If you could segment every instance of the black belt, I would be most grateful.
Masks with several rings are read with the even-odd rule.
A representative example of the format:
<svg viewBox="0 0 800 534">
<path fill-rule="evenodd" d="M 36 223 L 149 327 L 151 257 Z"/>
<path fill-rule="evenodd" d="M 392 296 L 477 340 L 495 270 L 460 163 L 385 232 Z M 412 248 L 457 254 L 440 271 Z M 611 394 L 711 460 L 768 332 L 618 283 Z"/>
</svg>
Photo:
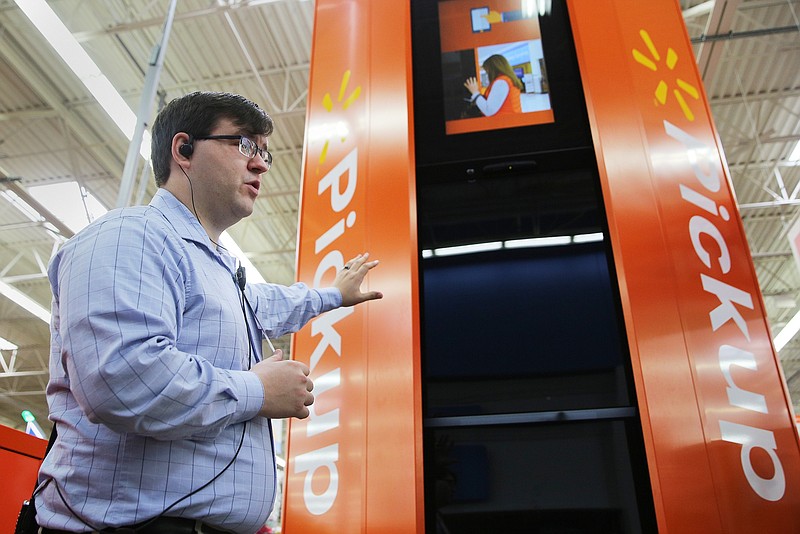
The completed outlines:
<svg viewBox="0 0 800 534">
<path fill-rule="evenodd" d="M 230 534 L 230 531 L 228 531 L 213 527 L 197 520 L 181 518 L 167 517 L 160 517 L 151 523 L 144 522 L 137 526 L 108 528 L 101 532 L 107 533 L 126 534 L 124 533 L 137 534 Z M 75 534 L 70 532 L 61 530 L 55 530 L 44 527 L 40 530 L 42 534 Z"/>
</svg>

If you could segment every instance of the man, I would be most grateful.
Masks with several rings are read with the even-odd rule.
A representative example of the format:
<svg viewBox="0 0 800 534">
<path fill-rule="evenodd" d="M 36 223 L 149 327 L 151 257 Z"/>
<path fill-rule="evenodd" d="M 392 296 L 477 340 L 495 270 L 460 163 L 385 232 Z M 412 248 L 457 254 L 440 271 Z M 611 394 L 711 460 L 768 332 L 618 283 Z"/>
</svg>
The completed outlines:
<svg viewBox="0 0 800 534">
<path fill-rule="evenodd" d="M 270 418 L 307 417 L 314 397 L 308 367 L 299 362 L 282 359 L 281 350 L 262 360 L 261 339 L 296 331 L 321 312 L 382 297 L 379 292 L 361 292 L 362 280 L 378 263 L 361 254 L 343 266 L 330 289 L 311 289 L 304 285 L 246 284 L 236 261 L 220 243 L 220 233 L 251 213 L 272 159 L 267 144 L 273 122 L 257 105 L 240 96 L 221 93 L 193 93 L 170 102 L 159 115 L 153 126 L 152 159 L 158 191 L 149 205 L 113 210 L 66 243 L 53 259 L 48 271 L 53 292 L 50 373 L 47 396 L 58 439 L 40 469 L 37 517 L 43 533 L 109 531 L 122 527 L 145 533 L 218 532 L 253 533 L 263 525 L 274 505 L 275 471 Z"/>
</svg>

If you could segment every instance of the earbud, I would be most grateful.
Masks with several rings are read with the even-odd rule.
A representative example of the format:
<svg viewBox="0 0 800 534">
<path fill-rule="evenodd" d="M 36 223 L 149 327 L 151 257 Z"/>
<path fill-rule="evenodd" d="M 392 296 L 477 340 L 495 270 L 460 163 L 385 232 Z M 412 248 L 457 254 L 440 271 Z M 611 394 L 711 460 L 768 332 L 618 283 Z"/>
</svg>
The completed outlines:
<svg viewBox="0 0 800 534">
<path fill-rule="evenodd" d="M 179 148 L 179 154 L 184 157 L 189 158 L 193 153 L 193 146 L 191 142 L 187 143 L 183 143 Z"/>
</svg>

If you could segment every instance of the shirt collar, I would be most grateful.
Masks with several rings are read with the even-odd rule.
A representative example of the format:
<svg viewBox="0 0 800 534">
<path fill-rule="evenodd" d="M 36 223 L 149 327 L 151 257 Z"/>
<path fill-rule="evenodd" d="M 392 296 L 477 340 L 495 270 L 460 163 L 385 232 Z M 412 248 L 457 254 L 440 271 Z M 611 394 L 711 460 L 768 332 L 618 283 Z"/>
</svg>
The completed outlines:
<svg viewBox="0 0 800 534">
<path fill-rule="evenodd" d="M 159 188 L 149 204 L 149 205 L 161 212 L 178 234 L 185 240 L 193 241 L 203 245 L 231 269 L 235 270 L 238 260 L 223 247 L 218 247 L 213 243 L 195 215 L 169 191 L 163 188 Z"/>
</svg>

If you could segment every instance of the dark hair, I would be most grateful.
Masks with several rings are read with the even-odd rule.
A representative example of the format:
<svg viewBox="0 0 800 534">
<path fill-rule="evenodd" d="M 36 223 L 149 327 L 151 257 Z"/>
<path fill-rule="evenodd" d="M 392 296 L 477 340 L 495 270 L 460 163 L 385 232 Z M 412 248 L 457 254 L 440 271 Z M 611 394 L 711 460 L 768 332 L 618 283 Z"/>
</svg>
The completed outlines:
<svg viewBox="0 0 800 534">
<path fill-rule="evenodd" d="M 490 82 L 494 81 L 499 75 L 506 75 L 519 90 L 523 90 L 523 85 L 521 81 L 506 58 L 498 53 L 487 58 L 482 65 L 483 69 L 487 72 Z"/>
<path fill-rule="evenodd" d="M 230 93 L 212 92 L 193 92 L 177 98 L 168 103 L 160 112 L 154 122 L 152 130 L 151 157 L 156 183 L 159 187 L 166 183 L 170 173 L 171 151 L 172 140 L 177 133 L 184 132 L 192 136 L 208 136 L 221 119 L 227 119 L 246 133 L 255 136 L 269 136 L 273 130 L 273 121 L 257 104 L 242 96 Z"/>
</svg>

